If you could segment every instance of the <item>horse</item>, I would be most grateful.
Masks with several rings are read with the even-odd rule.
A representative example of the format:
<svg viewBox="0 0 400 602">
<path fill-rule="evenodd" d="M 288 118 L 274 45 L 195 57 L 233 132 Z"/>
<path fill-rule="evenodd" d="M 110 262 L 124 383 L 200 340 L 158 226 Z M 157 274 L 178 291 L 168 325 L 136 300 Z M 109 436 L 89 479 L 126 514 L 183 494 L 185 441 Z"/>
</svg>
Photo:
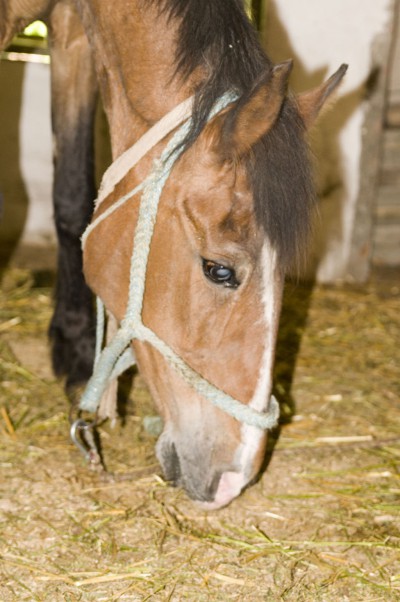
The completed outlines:
<svg viewBox="0 0 400 602">
<path fill-rule="evenodd" d="M 94 171 L 94 146 L 93 141 L 94 121 L 98 87 L 88 42 L 74 6 L 67 2 L 56 2 L 52 0 L 34 0 L 24 3 L 17 0 L 0 0 L 0 48 L 6 48 L 14 36 L 34 20 L 41 19 L 48 26 L 51 61 L 51 91 L 54 169 L 53 200 L 55 222 L 58 241 L 57 276 L 54 311 L 49 330 L 52 349 L 52 362 L 55 374 L 60 377 L 66 376 L 66 391 L 72 396 L 79 386 L 87 380 L 92 372 L 95 340 L 95 325 L 92 294 L 84 279 L 80 238 L 93 212 L 93 200 L 96 195 Z"/>
<path fill-rule="evenodd" d="M 53 127 L 56 139 L 54 201 L 60 247 L 58 299 L 51 329 L 55 370 L 67 372 L 69 386 L 86 375 L 92 347 L 92 318 L 89 288 L 101 299 L 113 324 L 123 324 L 131 303 L 131 270 L 139 236 L 135 229 L 149 210 L 140 194 L 141 184 L 159 172 L 153 167 L 176 153 L 151 217 L 152 225 L 141 286 L 140 326 L 155 336 L 131 336 L 136 360 L 164 423 L 155 449 L 166 479 L 181 488 L 205 509 L 217 509 L 227 505 L 258 477 L 265 454 L 267 434 L 261 423 L 211 404 L 210 396 L 194 385 L 195 377 L 215 393 L 227 397 L 256 416 L 271 414 L 274 354 L 285 275 L 302 265 L 307 248 L 316 202 L 306 132 L 344 75 L 345 65 L 318 87 L 295 97 L 287 88 L 292 61 L 276 65 L 267 57 L 240 0 L 116 0 L 111 4 L 98 0 L 35 0 L 23 15 L 18 0 L 3 0 L 2 45 L 9 41 L 13 30 L 36 17 L 49 24 L 52 73 Z M 85 285 L 80 276 L 79 240 L 92 212 L 92 129 L 98 86 L 109 124 L 113 161 L 111 183 L 103 185 L 85 241 L 83 259 Z M 190 102 L 190 118 L 181 138 L 175 141 L 176 125 L 161 134 L 133 162 L 121 167 L 125 157 L 176 108 Z M 177 366 L 185 366 L 191 376 L 186 378 Z"/>
</svg>

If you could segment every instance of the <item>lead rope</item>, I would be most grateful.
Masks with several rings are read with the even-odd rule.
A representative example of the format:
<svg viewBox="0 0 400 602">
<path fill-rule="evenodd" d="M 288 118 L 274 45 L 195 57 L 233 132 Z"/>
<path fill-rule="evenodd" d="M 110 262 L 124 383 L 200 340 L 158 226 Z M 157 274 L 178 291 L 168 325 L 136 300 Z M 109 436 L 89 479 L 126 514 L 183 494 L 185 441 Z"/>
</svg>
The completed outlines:
<svg viewBox="0 0 400 602">
<path fill-rule="evenodd" d="M 137 193 L 139 189 L 143 191 L 139 207 L 139 213 L 134 235 L 130 272 L 130 279 L 127 309 L 118 331 L 110 343 L 100 353 L 100 344 L 98 339 L 96 347 L 96 360 L 93 374 L 88 383 L 80 402 L 79 409 L 95 413 L 97 411 L 100 401 L 109 381 L 117 376 L 131 364 L 133 356 L 130 346 L 133 339 L 147 341 L 158 350 L 190 386 L 216 406 L 239 421 L 263 430 L 270 429 L 276 426 L 279 416 L 279 405 L 275 398 L 271 396 L 268 411 L 264 413 L 247 406 L 211 384 L 194 370 L 166 343 L 142 323 L 142 313 L 147 266 L 151 242 L 156 221 L 159 201 L 165 184 L 175 163 L 183 151 L 182 144 L 190 129 L 191 123 L 190 118 L 174 134 L 146 180 L 118 202 L 118 206 Z M 209 120 L 238 97 L 234 94 L 226 93 L 217 101 L 210 114 Z M 102 342 L 104 334 L 104 309 L 100 301 L 98 311 L 103 316 L 98 319 L 98 336 Z M 103 217 L 104 213 L 89 226 L 83 237 L 83 245 L 88 236 Z"/>
</svg>

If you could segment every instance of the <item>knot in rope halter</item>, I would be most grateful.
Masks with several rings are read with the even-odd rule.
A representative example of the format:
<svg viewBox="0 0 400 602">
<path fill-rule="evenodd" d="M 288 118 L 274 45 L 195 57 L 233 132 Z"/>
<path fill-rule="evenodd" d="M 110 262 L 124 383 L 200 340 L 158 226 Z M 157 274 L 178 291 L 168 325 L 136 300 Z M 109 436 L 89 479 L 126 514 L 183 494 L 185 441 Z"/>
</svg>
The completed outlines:
<svg viewBox="0 0 400 602">
<path fill-rule="evenodd" d="M 96 354 L 93 376 L 89 380 L 79 405 L 79 409 L 95 413 L 100 405 L 100 400 L 110 381 L 116 378 L 135 362 L 130 343 L 135 339 L 148 342 L 163 355 L 166 360 L 195 391 L 222 410 L 244 424 L 264 430 L 275 427 L 279 417 L 279 405 L 275 398 L 271 395 L 267 412 L 261 412 L 235 399 L 205 379 L 185 362 L 166 342 L 159 338 L 155 332 L 143 324 L 142 313 L 148 258 L 157 215 L 159 201 L 165 184 L 177 160 L 183 151 L 182 145 L 191 127 L 191 116 L 192 99 L 188 99 L 169 113 L 146 133 L 141 139 L 113 163 L 104 175 L 96 207 L 100 204 L 132 167 L 158 142 L 180 125 L 179 129 L 175 132 L 147 178 L 140 184 L 99 216 L 89 225 L 82 238 L 83 247 L 87 238 L 97 225 L 138 192 L 142 192 L 137 223 L 134 234 L 130 271 L 129 293 L 126 314 L 120 325 L 119 329 L 110 343 L 101 349 L 104 333 L 104 307 L 100 299 L 97 300 L 98 315 Z M 215 104 L 210 114 L 209 120 L 237 99 L 236 93 L 225 93 Z"/>
</svg>

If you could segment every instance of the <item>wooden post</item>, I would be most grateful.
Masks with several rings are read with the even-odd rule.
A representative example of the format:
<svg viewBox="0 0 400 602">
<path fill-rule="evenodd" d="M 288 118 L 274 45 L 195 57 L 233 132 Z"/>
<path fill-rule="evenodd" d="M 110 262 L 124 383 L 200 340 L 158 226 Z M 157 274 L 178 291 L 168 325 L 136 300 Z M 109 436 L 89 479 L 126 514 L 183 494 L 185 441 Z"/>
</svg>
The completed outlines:
<svg viewBox="0 0 400 602">
<path fill-rule="evenodd" d="M 355 208 L 349 258 L 347 267 L 346 280 L 353 282 L 364 282 L 369 278 L 373 252 L 375 206 L 376 208 L 382 154 L 384 118 L 388 77 L 388 61 L 392 31 L 387 31 L 376 39 L 372 49 L 372 59 L 376 66 L 375 70 L 371 70 L 370 82 L 366 82 L 365 91 L 366 89 L 365 99 L 367 106 L 362 132 L 362 151 L 360 161 L 360 180 L 358 197 Z"/>
</svg>

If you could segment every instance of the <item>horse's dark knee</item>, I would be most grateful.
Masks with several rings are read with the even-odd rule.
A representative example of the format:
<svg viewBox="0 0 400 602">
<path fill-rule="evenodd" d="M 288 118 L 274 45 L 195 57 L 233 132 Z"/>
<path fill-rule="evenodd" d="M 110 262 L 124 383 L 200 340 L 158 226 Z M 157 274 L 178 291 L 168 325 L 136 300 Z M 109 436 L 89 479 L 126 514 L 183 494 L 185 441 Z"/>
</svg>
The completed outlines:
<svg viewBox="0 0 400 602">
<path fill-rule="evenodd" d="M 92 373 L 94 357 L 95 333 L 91 298 L 88 303 L 74 311 L 66 311 L 62 303 L 56 306 L 49 330 L 49 335 L 51 343 L 53 369 L 57 376 L 66 376 L 66 389 L 85 383 Z"/>
<path fill-rule="evenodd" d="M 80 316 L 75 316 L 76 320 L 64 321 L 61 323 L 57 323 L 57 317 L 55 313 L 49 332 L 52 346 L 52 353 L 53 369 L 57 376 L 66 376 L 66 387 L 67 391 L 85 383 L 92 373 L 94 356 L 94 330 L 93 325 L 85 325 L 79 332 L 78 337 L 72 337 L 69 328 L 79 323 Z"/>
</svg>

